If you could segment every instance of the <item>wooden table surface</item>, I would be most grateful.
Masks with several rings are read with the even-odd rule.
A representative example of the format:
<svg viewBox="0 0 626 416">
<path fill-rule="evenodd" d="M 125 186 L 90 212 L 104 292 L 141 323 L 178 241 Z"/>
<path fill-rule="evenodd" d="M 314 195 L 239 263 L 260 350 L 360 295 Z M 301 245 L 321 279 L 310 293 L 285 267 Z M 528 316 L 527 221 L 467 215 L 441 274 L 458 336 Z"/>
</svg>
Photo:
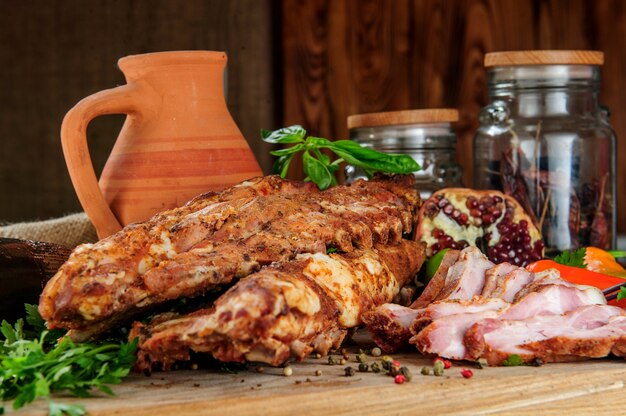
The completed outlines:
<svg viewBox="0 0 626 416">
<path fill-rule="evenodd" d="M 397 386 L 391 377 L 381 374 L 356 372 L 352 378 L 344 376 L 344 367 L 350 365 L 356 368 L 355 353 L 360 345 L 347 346 L 351 356 L 345 365 L 329 366 L 326 358 L 310 358 L 303 362 L 292 364 L 293 376 L 283 376 L 282 369 L 265 367 L 264 373 L 256 373 L 255 367 L 233 374 L 204 369 L 156 373 L 149 377 L 133 374 L 119 386 L 114 386 L 115 398 L 102 395 L 87 399 L 80 399 L 58 396 L 53 399 L 58 401 L 84 404 L 90 415 L 204 415 L 217 414 L 231 416 L 264 414 L 283 415 L 417 415 L 531 414 L 554 415 L 574 414 L 615 415 L 626 413 L 625 404 L 626 363 L 622 360 L 607 359 L 565 364 L 550 364 L 539 367 L 510 367 L 475 369 L 473 364 L 458 362 L 441 377 L 421 375 L 419 371 L 423 365 L 432 365 L 432 361 L 412 352 L 392 355 L 413 372 L 413 381 Z M 45 414 L 47 404 L 41 401 L 24 409 L 16 414 Z M 463 365 L 472 368 L 475 377 L 466 380 L 459 374 Z M 369 348 L 373 345 L 362 338 L 360 346 Z M 322 375 L 316 377 L 315 370 L 322 370 Z M 368 362 L 373 362 L 375 358 L 368 356 Z"/>
</svg>

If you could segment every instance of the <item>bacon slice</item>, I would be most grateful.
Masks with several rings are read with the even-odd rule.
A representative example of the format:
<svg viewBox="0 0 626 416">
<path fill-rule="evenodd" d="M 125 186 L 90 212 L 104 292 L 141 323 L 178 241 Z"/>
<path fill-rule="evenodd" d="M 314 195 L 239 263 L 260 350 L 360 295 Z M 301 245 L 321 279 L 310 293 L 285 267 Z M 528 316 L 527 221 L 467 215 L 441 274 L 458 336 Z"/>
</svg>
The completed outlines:
<svg viewBox="0 0 626 416">
<path fill-rule="evenodd" d="M 363 318 L 365 324 L 374 341 L 386 352 L 391 353 L 406 345 L 413 334 L 411 330 L 412 320 L 418 317 L 420 309 L 434 301 L 450 299 L 468 300 L 482 291 L 485 279 L 485 271 L 494 266 L 476 247 L 469 247 L 461 251 L 451 250 L 444 255 L 440 266 L 420 297 L 408 308 L 391 304 L 385 304 L 366 314 Z"/>
<path fill-rule="evenodd" d="M 525 364 L 537 359 L 545 362 L 556 362 L 571 361 L 586 358 L 597 358 L 607 356 L 622 337 L 626 336 L 624 325 L 626 321 L 626 314 L 621 308 L 607 305 L 592 305 L 577 308 L 562 315 L 539 315 L 522 320 L 486 319 L 476 323 L 465 333 L 465 343 L 468 347 L 468 352 L 465 357 L 469 359 L 481 357 L 486 358 L 490 365 L 501 365 L 511 354 L 517 354 Z"/>
<path fill-rule="evenodd" d="M 535 316 L 545 316 L 560 315 L 583 306 L 607 303 L 601 293 L 597 288 L 584 287 L 580 288 L 560 285 L 544 285 L 539 287 L 537 291 L 529 293 L 512 305 L 506 303 L 506 307 L 499 310 L 490 309 L 483 299 L 465 303 L 465 311 L 452 315 L 447 315 L 434 320 L 410 340 L 423 354 L 436 355 L 452 359 L 474 359 L 479 357 L 475 350 L 468 351 L 465 336 L 466 332 L 475 324 L 487 319 L 496 320 L 522 320 Z M 479 311 L 471 314 L 472 307 Z"/>
<path fill-rule="evenodd" d="M 142 311 L 172 299 L 197 296 L 215 288 L 227 285 L 275 261 L 289 261 L 300 253 L 325 252 L 330 245 L 348 252 L 358 248 L 370 248 L 374 243 L 393 244 L 398 242 L 404 233 L 410 233 L 420 201 L 411 176 L 369 181 L 358 181 L 350 186 L 340 186 L 321 192 L 299 183 L 286 182 L 274 177 L 246 182 L 221 193 L 195 199 L 185 207 L 157 215 L 145 223 L 131 225 L 118 233 L 93 245 L 80 246 L 46 287 L 40 301 L 40 311 L 51 327 L 71 328 L 70 335 L 76 339 L 84 339 Z"/>
<path fill-rule="evenodd" d="M 395 245 L 378 245 L 373 249 L 359 250 L 346 254 L 303 254 L 287 264 L 270 266 L 241 280 L 218 299 L 213 307 L 176 319 L 145 326 L 136 322 L 129 338 L 140 337 L 138 369 L 146 370 L 156 367 L 167 369 L 176 361 L 189 359 L 191 351 L 211 353 L 214 357 L 223 361 L 258 361 L 277 366 L 289 358 L 301 360 L 314 350 L 325 355 L 331 347 L 337 347 L 345 336 L 347 330 L 360 324 L 362 314 L 376 305 L 390 301 L 398 292 L 401 286 L 412 278 L 423 262 L 423 246 L 416 242 L 404 240 Z"/>
</svg>

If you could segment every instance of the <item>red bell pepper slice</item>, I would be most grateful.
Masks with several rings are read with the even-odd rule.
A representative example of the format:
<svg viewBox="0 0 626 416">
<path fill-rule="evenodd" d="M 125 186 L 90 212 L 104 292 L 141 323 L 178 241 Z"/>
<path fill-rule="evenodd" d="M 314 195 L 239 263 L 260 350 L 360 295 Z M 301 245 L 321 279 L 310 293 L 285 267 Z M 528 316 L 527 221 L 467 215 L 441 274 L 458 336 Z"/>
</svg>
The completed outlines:
<svg viewBox="0 0 626 416">
<path fill-rule="evenodd" d="M 559 271 L 561 277 L 565 280 L 575 284 L 594 286 L 602 290 L 621 283 L 626 283 L 625 279 L 614 276 L 599 273 L 580 268 L 562 265 L 551 260 L 541 260 L 525 266 L 530 272 L 539 272 L 553 268 Z M 618 300 L 612 300 L 607 303 L 626 308 L 626 299 Z"/>
</svg>

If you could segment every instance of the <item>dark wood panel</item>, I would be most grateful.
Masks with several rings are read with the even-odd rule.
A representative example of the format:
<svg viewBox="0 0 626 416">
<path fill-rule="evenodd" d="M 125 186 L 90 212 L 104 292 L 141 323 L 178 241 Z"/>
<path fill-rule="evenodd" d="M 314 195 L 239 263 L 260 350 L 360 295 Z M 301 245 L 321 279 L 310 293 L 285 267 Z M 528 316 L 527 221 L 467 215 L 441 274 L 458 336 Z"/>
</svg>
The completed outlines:
<svg viewBox="0 0 626 416">
<path fill-rule="evenodd" d="M 278 4 L 271 1 L 239 0 L 190 0 L 183 2 L 164 0 L 115 1 L 111 0 L 32 0 L 27 2 L 5 1 L 0 3 L 0 128 L 0 194 L 6 203 L 0 204 L 0 222 L 53 217 L 81 209 L 72 188 L 62 155 L 59 134 L 61 120 L 68 109 L 82 98 L 97 91 L 124 83 L 123 75 L 116 68 L 116 60 L 124 55 L 169 50 L 205 49 L 226 51 L 229 57 L 228 72 L 228 104 L 232 114 L 266 170 L 270 169 L 269 148 L 258 139 L 259 128 L 276 125 L 275 62 L 278 51 L 274 41 Z M 89 128 L 90 147 L 97 172 L 101 170 L 123 121 L 123 115 L 98 118 Z"/>
<path fill-rule="evenodd" d="M 434 107 L 455 107 L 460 110 L 458 160 L 464 166 L 466 183 L 471 184 L 472 168 L 472 137 L 478 125 L 477 114 L 487 102 L 486 75 L 483 66 L 484 55 L 491 51 L 538 49 L 596 49 L 605 51 L 606 61 L 603 73 L 601 100 L 613 110 L 612 123 L 619 137 L 626 136 L 626 118 L 625 93 L 626 53 L 622 40 L 626 38 L 626 4 L 618 0 L 587 1 L 547 0 L 401 0 L 347 0 L 343 1 L 317 0 L 292 1 L 283 0 L 283 124 L 300 123 L 320 135 L 336 138 L 347 138 L 346 117 L 352 113 Z M 626 146 L 620 146 L 618 153 L 618 190 L 626 185 Z M 621 210 L 618 229 L 626 231 L 626 211 Z M 626 206 L 626 195 L 618 191 L 618 205 Z"/>
</svg>

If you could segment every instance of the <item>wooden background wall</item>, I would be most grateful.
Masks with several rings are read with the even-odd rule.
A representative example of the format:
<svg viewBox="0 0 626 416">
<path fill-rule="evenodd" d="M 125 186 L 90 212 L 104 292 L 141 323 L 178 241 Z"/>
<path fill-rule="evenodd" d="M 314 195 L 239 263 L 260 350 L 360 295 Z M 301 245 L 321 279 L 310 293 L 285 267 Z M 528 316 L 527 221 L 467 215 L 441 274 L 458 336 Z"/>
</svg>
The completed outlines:
<svg viewBox="0 0 626 416">
<path fill-rule="evenodd" d="M 626 2 L 619 0 L 389 0 L 311 0 L 299 1 L 283 0 L 283 22 L 284 124 L 299 123 L 324 137 L 347 138 L 346 116 L 356 113 L 398 110 L 412 108 L 451 107 L 460 109 L 458 159 L 464 167 L 466 184 L 471 184 L 472 137 L 478 125 L 477 114 L 487 102 L 485 72 L 483 68 L 484 54 L 493 51 L 535 49 L 592 49 L 605 51 L 601 100 L 612 109 L 612 123 L 618 135 L 618 190 L 626 186 L 626 146 L 621 145 L 626 135 Z M 618 191 L 620 229 L 626 232 L 626 194 Z"/>
<path fill-rule="evenodd" d="M 0 222 L 42 219 L 58 216 L 81 209 L 72 187 L 62 155 L 59 132 L 63 116 L 79 100 L 95 92 L 125 83 L 123 76 L 116 66 L 117 59 L 126 55 L 159 51 L 201 49 L 226 51 L 229 59 L 227 101 L 232 114 L 246 138 L 254 144 L 258 159 L 270 165 L 268 147 L 257 142 L 259 127 L 276 124 L 275 66 L 278 50 L 274 41 L 278 36 L 275 21 L 279 15 L 277 2 L 250 0 L 197 0 L 181 1 L 159 0 L 29 0 L 25 1 L 0 1 L 0 199 Z M 97 174 L 102 169 L 123 122 L 123 116 L 98 117 L 90 126 L 88 133 L 90 150 Z"/>
<path fill-rule="evenodd" d="M 183 2 L 164 0 L 34 0 L 0 2 L 0 196 L 0 222 L 53 217 L 80 209 L 63 162 L 59 139 L 60 123 L 65 112 L 84 96 L 125 82 L 115 66 L 117 58 L 129 54 L 178 49 L 224 49 L 229 55 L 228 103 L 233 115 L 267 170 L 270 164 L 266 147 L 257 140 L 257 128 L 299 123 L 318 134 L 336 138 L 347 138 L 346 116 L 353 113 L 447 106 L 461 109 L 459 154 L 468 180 L 471 174 L 471 138 L 477 126 L 477 112 L 487 102 L 483 56 L 490 51 L 521 49 L 599 49 L 606 53 L 601 100 L 613 109 L 612 123 L 620 139 L 626 136 L 626 2 L 619 0 L 300 0 L 187 0 Z M 97 171 L 102 167 L 123 120 L 114 116 L 97 119 L 89 129 L 90 144 Z M 620 146 L 618 186 L 623 189 L 626 182 L 626 146 Z M 620 229 L 626 232 L 626 213 L 620 216 Z M 626 195 L 618 192 L 620 207 L 626 207 Z"/>
</svg>

